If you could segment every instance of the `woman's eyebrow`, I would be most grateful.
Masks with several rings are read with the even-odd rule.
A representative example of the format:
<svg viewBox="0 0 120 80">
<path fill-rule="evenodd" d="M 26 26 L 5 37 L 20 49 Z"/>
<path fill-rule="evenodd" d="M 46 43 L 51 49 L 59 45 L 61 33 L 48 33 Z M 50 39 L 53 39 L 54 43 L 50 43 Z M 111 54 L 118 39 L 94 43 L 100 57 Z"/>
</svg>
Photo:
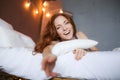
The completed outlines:
<svg viewBox="0 0 120 80">
<path fill-rule="evenodd" d="M 57 24 L 56 26 L 61 26 L 61 24 Z"/>
<path fill-rule="evenodd" d="M 68 20 L 65 20 L 64 23 L 68 22 Z"/>
<path fill-rule="evenodd" d="M 63 23 L 65 23 L 69 20 L 64 20 Z M 61 26 L 61 24 L 57 24 L 56 26 Z"/>
</svg>

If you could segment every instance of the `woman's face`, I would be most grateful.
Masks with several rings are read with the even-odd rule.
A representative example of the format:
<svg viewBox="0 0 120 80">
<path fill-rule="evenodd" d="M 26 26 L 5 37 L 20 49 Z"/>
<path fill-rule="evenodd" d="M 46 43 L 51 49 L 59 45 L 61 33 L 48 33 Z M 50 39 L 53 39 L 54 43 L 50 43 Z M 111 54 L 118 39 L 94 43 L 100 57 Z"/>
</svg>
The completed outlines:
<svg viewBox="0 0 120 80">
<path fill-rule="evenodd" d="M 74 32 L 72 24 L 63 16 L 59 16 L 55 19 L 54 24 L 55 26 L 58 34 L 61 39 L 64 40 L 69 40 L 73 39 L 73 30 Z"/>
</svg>

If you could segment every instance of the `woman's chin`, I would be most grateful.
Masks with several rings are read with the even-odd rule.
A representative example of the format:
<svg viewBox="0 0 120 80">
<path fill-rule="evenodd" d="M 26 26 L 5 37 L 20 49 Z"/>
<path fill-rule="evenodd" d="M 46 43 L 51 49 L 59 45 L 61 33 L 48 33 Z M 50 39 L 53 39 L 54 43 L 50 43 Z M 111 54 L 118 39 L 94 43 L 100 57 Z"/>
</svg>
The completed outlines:
<svg viewBox="0 0 120 80">
<path fill-rule="evenodd" d="M 64 41 L 71 40 L 74 38 L 69 38 L 69 37 L 65 39 L 64 40 Z"/>
</svg>

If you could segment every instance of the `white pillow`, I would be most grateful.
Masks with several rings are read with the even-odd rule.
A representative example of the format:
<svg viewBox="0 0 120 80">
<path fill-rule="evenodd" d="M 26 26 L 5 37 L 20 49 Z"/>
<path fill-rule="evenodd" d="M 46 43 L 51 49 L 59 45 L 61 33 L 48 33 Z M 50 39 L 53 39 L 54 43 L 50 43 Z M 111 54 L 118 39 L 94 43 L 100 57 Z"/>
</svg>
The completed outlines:
<svg viewBox="0 0 120 80">
<path fill-rule="evenodd" d="M 0 27 L 0 47 L 23 47 L 25 45 L 18 34 L 16 34 L 14 30 L 4 29 L 6 28 Z"/>
<path fill-rule="evenodd" d="M 0 17 L 0 27 L 7 29 L 13 30 L 13 29 L 12 25 L 8 23 L 2 19 Z"/>
<path fill-rule="evenodd" d="M 118 48 L 115 48 L 111 51 L 120 51 L 120 47 L 116 47 Z"/>
<path fill-rule="evenodd" d="M 14 30 L 11 24 L 7 23 L 7 22 L 0 18 L 0 47 L 32 47 L 32 49 L 35 45 L 35 42 L 28 36 L 24 34 Z"/>
<path fill-rule="evenodd" d="M 59 56 L 65 54 L 78 48 L 87 49 L 92 47 L 98 44 L 98 42 L 94 40 L 86 39 L 74 39 L 76 40 L 72 40 L 60 42 L 55 45 L 52 50 L 52 53 L 56 55 L 57 56 Z"/>
<path fill-rule="evenodd" d="M 15 31 L 19 36 L 20 34 L 20 37 L 24 43 L 25 45 L 25 47 L 30 47 L 34 48 L 35 47 L 35 43 L 32 39 L 32 38 L 20 32 L 16 31 Z"/>
</svg>

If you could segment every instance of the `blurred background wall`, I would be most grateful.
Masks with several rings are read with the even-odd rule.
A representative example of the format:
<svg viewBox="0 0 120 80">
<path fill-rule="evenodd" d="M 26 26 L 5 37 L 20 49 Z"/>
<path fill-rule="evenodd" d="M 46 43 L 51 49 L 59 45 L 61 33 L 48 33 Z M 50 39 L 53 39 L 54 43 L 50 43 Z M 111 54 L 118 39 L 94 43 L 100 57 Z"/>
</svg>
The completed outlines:
<svg viewBox="0 0 120 80">
<path fill-rule="evenodd" d="M 101 50 L 111 50 L 117 47 L 120 47 L 120 0 L 61 0 L 62 2 L 62 4 L 63 10 L 70 11 L 73 15 L 74 20 L 76 24 L 78 30 L 82 31 L 87 34 L 90 39 L 93 39 L 98 41 L 99 43 L 97 47 Z"/>
<path fill-rule="evenodd" d="M 42 0 L 31 0 L 30 1 L 31 1 L 31 6 L 28 8 L 25 7 L 25 3 L 29 1 L 30 0 L 6 0 L 0 0 L 0 18 L 1 18 L 11 24 L 14 28 L 14 29 L 27 35 L 31 37 L 32 37 L 32 39 L 36 42 L 37 42 L 39 37 L 40 32 L 40 28 L 41 22 L 40 24 L 41 20 L 40 22 L 41 14 L 41 9 L 39 9 L 39 14 L 35 14 L 34 10 L 35 10 L 38 5 L 39 5 L 39 8 L 41 8 Z"/>
</svg>

